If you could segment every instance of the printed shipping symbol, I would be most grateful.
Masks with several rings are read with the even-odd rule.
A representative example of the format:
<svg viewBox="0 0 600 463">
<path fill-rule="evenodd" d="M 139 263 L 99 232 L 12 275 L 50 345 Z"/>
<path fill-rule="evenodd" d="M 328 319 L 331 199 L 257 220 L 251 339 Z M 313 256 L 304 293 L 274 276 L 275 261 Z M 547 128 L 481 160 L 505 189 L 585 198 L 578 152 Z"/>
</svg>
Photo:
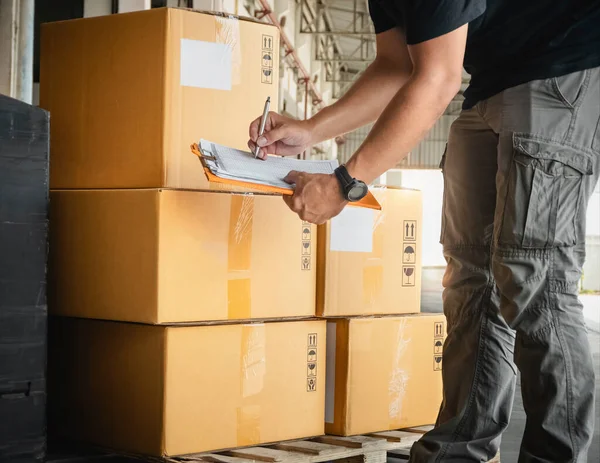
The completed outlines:
<svg viewBox="0 0 600 463">
<path fill-rule="evenodd" d="M 302 270 L 310 270 L 310 257 L 303 257 L 302 262 Z"/>
<path fill-rule="evenodd" d="M 403 257 L 405 263 L 414 263 L 415 261 L 416 252 L 414 244 L 405 244 Z"/>
<path fill-rule="evenodd" d="M 310 240 L 311 238 L 311 231 L 310 227 L 306 226 L 303 227 L 302 235 L 302 239 L 305 240 Z"/>
<path fill-rule="evenodd" d="M 262 68 L 261 73 L 261 83 L 271 84 L 272 82 L 272 69 L 268 68 Z"/>
<path fill-rule="evenodd" d="M 302 254 L 305 255 L 310 255 L 311 252 L 310 247 L 310 241 L 303 241 L 302 244 Z"/>
<path fill-rule="evenodd" d="M 436 322 L 435 325 L 435 330 L 434 337 L 437 338 L 443 338 L 444 332 L 444 327 L 443 322 Z"/>
<path fill-rule="evenodd" d="M 272 49 L 272 38 L 269 36 L 263 36 L 263 49 L 268 49 L 268 50 Z"/>
<path fill-rule="evenodd" d="M 266 52 L 263 54 L 262 61 L 262 66 L 264 67 L 271 68 L 273 65 L 273 60 L 270 52 Z"/>
<path fill-rule="evenodd" d="M 405 235 L 404 239 L 409 241 L 413 241 L 416 240 L 417 226 L 416 221 L 411 220 L 409 221 L 404 221 L 404 229 Z"/>
<path fill-rule="evenodd" d="M 406 267 L 403 267 L 403 272 L 404 276 L 403 281 L 403 286 L 414 286 L 415 282 L 414 281 L 414 276 L 415 268 L 410 266 Z"/>
</svg>

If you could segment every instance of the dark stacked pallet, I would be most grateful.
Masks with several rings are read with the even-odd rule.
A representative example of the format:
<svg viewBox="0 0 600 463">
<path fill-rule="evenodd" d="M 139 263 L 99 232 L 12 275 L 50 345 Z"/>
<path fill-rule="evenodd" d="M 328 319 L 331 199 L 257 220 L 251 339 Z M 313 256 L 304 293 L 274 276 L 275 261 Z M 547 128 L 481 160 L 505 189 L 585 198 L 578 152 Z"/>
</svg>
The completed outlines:
<svg viewBox="0 0 600 463">
<path fill-rule="evenodd" d="M 46 443 L 45 432 L 45 383 L 47 310 L 46 301 L 46 274 L 48 219 L 48 180 L 49 116 L 46 111 L 0 95 L 0 461 L 21 462 L 43 461 Z"/>
</svg>

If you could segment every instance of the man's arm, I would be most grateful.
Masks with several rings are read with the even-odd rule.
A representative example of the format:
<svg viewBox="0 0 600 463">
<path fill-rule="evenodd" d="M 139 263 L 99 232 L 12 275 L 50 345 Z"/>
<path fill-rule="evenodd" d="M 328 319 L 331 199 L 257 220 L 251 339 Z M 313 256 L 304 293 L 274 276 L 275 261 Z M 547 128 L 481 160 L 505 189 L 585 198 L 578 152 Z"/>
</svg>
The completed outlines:
<svg viewBox="0 0 600 463">
<path fill-rule="evenodd" d="M 330 139 L 341 134 L 352 131 L 374 121 L 378 118 L 394 96 L 410 77 L 413 69 L 405 38 L 402 32 L 397 27 L 376 35 L 377 54 L 375 59 L 341 99 L 317 113 L 309 121 L 314 133 L 315 143 Z"/>
<path fill-rule="evenodd" d="M 307 121 L 299 121 L 274 113 L 270 113 L 265 126 L 265 133 L 258 142 L 261 149 L 261 157 L 265 157 L 266 153 L 282 155 L 297 155 L 309 146 L 353 130 L 376 120 L 394 96 L 412 74 L 412 64 L 404 36 L 399 29 L 394 28 L 376 36 L 377 46 L 376 58 L 342 98 L 332 105 L 325 108 Z M 248 147 L 253 150 L 258 138 L 258 130 L 261 118 L 259 117 L 250 124 Z"/>
<path fill-rule="evenodd" d="M 346 166 L 351 175 L 365 182 L 369 183 L 388 170 L 396 166 L 423 137 L 441 115 L 460 88 L 462 76 L 462 66 L 465 50 L 468 25 L 464 25 L 448 34 L 408 47 L 413 66 L 412 74 L 406 83 L 396 94 L 379 118 L 367 138 Z"/>
<path fill-rule="evenodd" d="M 433 39 L 408 47 L 413 65 L 412 74 L 404 86 L 399 90 L 378 119 L 366 140 L 346 165 L 350 175 L 367 183 L 371 182 L 380 175 L 396 165 L 436 122 L 460 87 L 462 76 L 462 66 L 468 26 L 464 25 L 454 31 Z M 286 178 L 287 183 L 295 184 L 295 191 L 293 197 L 283 197 L 289 207 L 304 220 L 320 224 L 340 213 L 346 203 L 335 175 L 314 175 L 293 171 Z"/>
</svg>

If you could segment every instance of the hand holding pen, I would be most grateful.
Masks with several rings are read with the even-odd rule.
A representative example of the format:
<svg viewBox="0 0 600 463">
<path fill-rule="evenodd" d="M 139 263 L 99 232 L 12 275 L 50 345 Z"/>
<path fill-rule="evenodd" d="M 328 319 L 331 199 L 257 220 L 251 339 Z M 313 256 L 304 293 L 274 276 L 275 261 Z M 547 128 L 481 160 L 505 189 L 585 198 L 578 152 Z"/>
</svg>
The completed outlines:
<svg viewBox="0 0 600 463">
<path fill-rule="evenodd" d="M 313 140 L 313 135 L 314 131 L 310 120 L 297 120 L 268 110 L 270 103 L 270 98 L 265 104 L 265 108 L 263 115 L 254 120 L 250 125 L 249 130 L 249 134 L 248 147 L 255 157 L 264 160 L 267 158 L 267 153 L 282 156 L 295 156 L 306 150 L 310 146 L 321 140 Z"/>
</svg>

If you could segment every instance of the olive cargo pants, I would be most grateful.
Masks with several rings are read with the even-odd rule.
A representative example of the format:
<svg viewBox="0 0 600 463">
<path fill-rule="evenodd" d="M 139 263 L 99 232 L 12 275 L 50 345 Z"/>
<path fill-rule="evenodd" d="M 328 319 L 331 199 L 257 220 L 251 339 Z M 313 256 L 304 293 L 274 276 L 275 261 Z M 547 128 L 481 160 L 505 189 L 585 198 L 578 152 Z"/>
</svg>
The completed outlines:
<svg viewBox="0 0 600 463">
<path fill-rule="evenodd" d="M 443 302 L 449 329 L 443 357 L 444 397 L 436 427 L 413 446 L 410 462 L 486 462 L 494 457 L 499 447 L 501 435 L 509 423 L 518 368 L 521 374 L 523 404 L 527 415 L 519 462 L 587 462 L 587 453 L 594 430 L 594 373 L 582 308 L 577 296 L 585 250 L 585 220 L 587 204 L 600 174 L 600 67 L 551 79 L 534 81 L 508 89 L 462 113 L 453 125 L 442 164 L 445 186 L 441 240 L 447 264 Z"/>
</svg>

